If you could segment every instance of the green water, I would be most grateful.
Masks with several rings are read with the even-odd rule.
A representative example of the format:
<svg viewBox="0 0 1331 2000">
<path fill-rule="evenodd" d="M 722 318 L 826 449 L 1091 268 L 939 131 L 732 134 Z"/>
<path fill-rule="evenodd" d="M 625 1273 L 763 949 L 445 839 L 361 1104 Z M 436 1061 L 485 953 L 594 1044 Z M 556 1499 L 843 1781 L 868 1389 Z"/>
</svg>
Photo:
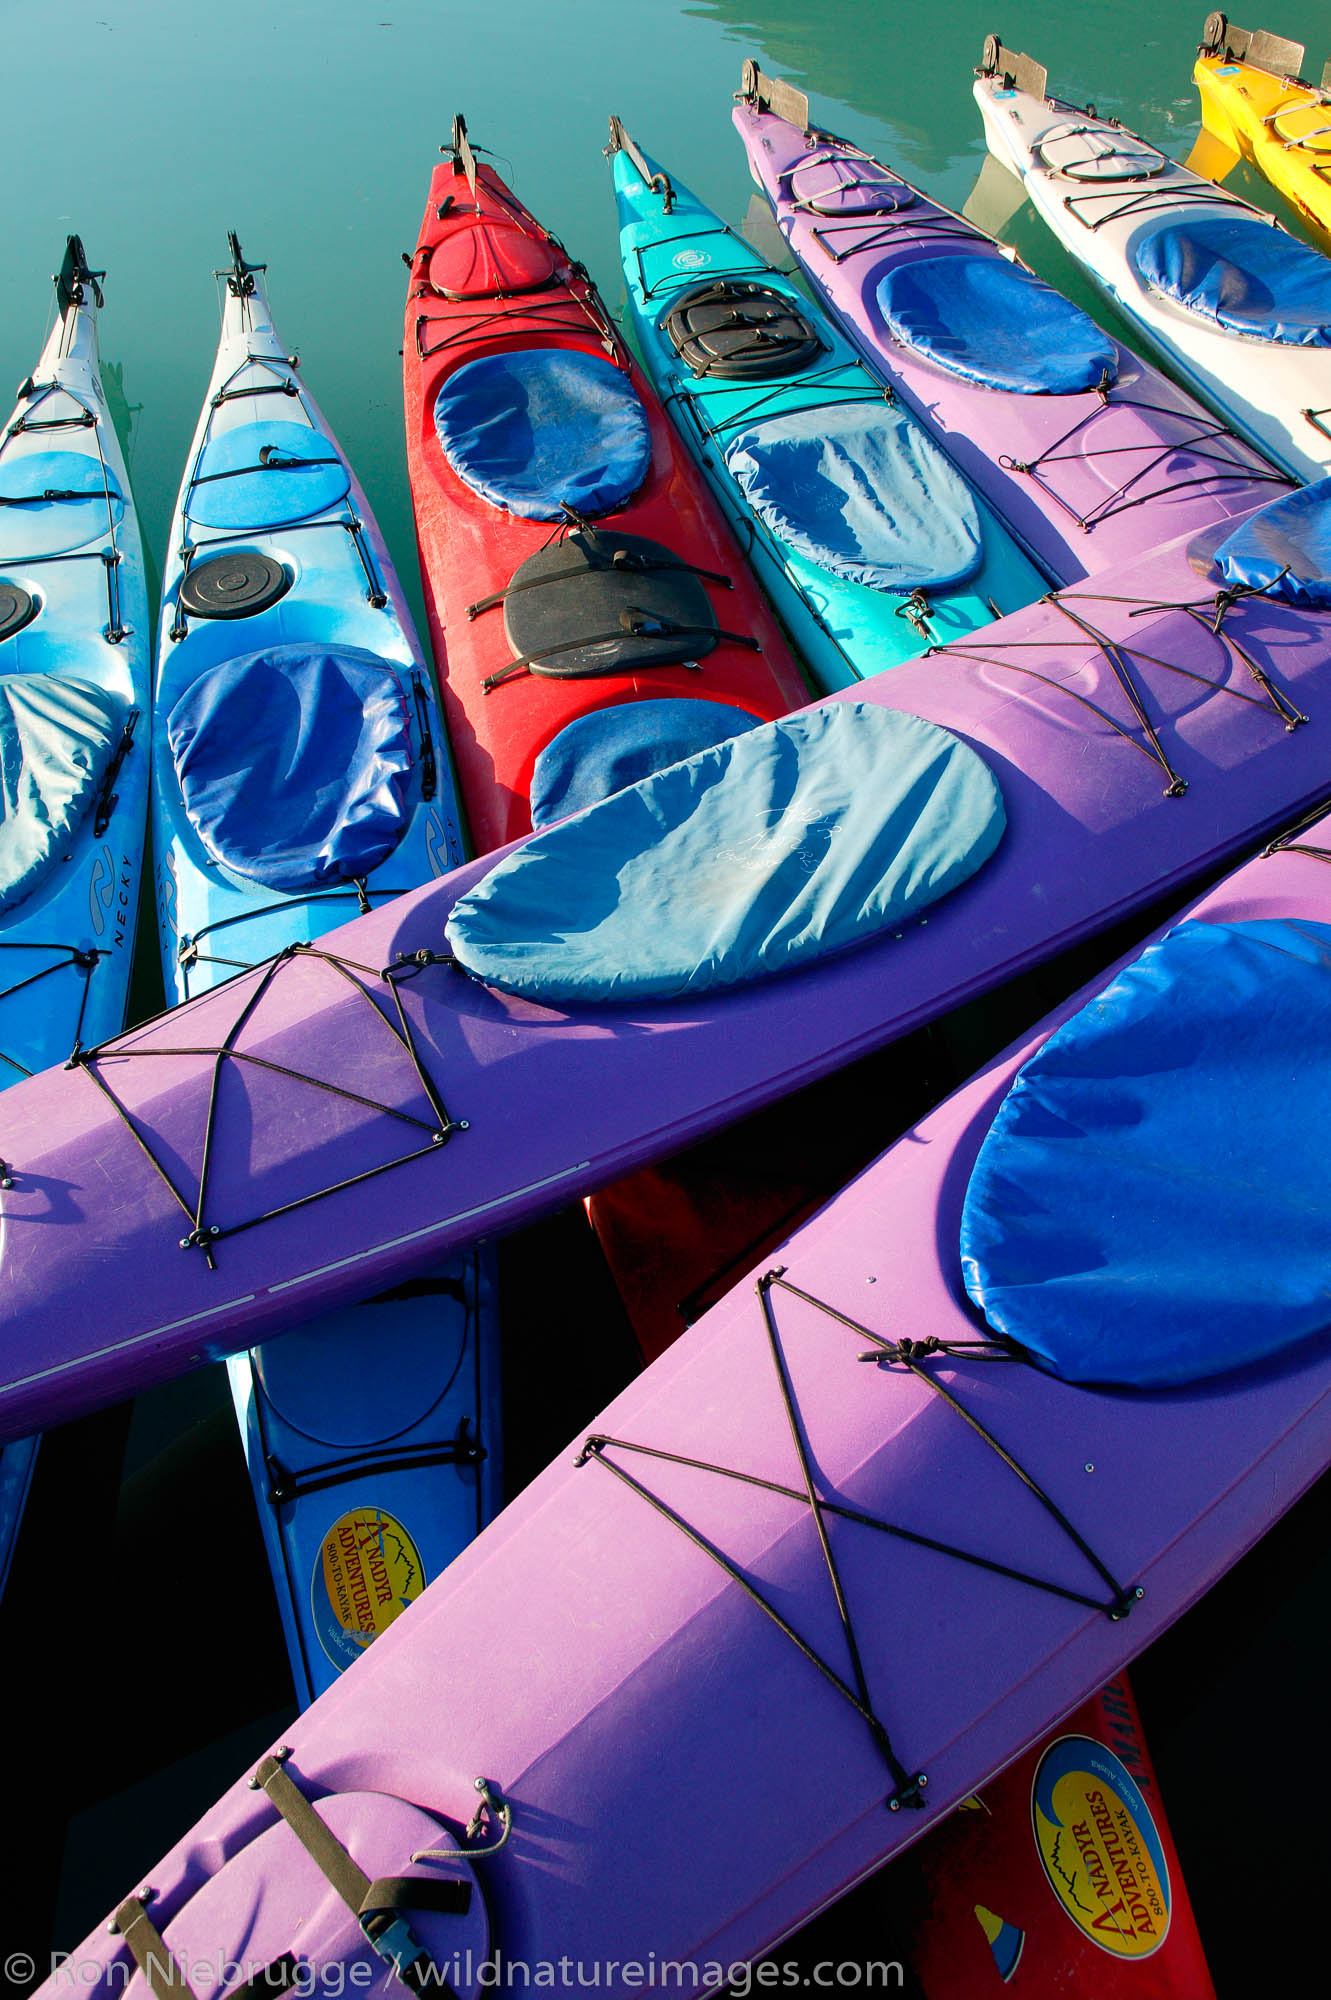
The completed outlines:
<svg viewBox="0 0 1331 2000">
<path fill-rule="evenodd" d="M 183 6 L 159 0 L 9 0 L 0 7 L 8 84 L 4 115 L 6 308 L 0 332 L 0 383 L 28 373 L 48 319 L 51 273 L 72 228 L 107 275 L 102 351 L 132 417 L 132 474 L 147 541 L 159 566 L 174 496 L 216 344 L 215 268 L 235 227 L 250 257 L 267 260 L 277 320 L 358 471 L 411 592 L 417 588 L 405 473 L 398 358 L 406 280 L 399 253 L 414 245 L 430 169 L 457 109 L 530 205 L 584 260 L 612 300 L 621 296 L 609 172 L 601 155 L 609 110 L 720 212 L 740 222 L 751 187 L 727 114 L 744 55 L 808 89 L 816 119 L 863 143 L 957 207 L 968 197 L 984 153 L 970 79 L 986 28 L 1048 63 L 1052 88 L 1116 114 L 1174 152 L 1185 153 L 1198 125 L 1190 66 L 1204 8 L 1199 0 L 1132 0 L 1101 16 L 1044 0 L 995 18 L 962 0 L 879 8 L 854 0 L 746 5 L 733 0 L 493 0 L 489 6 L 422 0 L 288 0 Z M 1312 62 L 1331 50 L 1331 23 L 1312 0 L 1286 0 L 1277 27 L 1308 42 Z M 1027 212 L 1006 232 L 1047 275 L 1068 284 L 1066 262 Z"/>
<path fill-rule="evenodd" d="M 150 0 L 0 0 L 5 53 L 5 308 L 0 334 L 0 383 L 29 373 L 50 317 L 49 279 L 72 229 L 107 276 L 101 352 L 130 427 L 131 470 L 147 542 L 159 568 L 178 480 L 212 362 L 218 319 L 213 273 L 234 227 L 251 259 L 266 259 L 277 321 L 362 479 L 414 602 L 419 605 L 401 415 L 399 350 L 406 280 L 399 254 L 414 245 L 430 170 L 456 110 L 533 210 L 583 259 L 613 302 L 621 296 L 609 171 L 601 155 L 608 112 L 732 222 L 744 218 L 751 186 L 727 113 L 745 55 L 809 91 L 814 119 L 858 141 L 957 208 L 968 199 L 984 155 L 971 73 L 988 29 L 1047 64 L 1053 91 L 1117 116 L 1175 155 L 1186 156 L 1199 122 L 1191 67 L 1205 0 L 1126 0 L 1111 11 L 1033 0 L 998 13 L 956 0 L 874 7 L 865 0 L 692 0 L 500 0 L 464 6 L 457 0 L 265 0 L 206 6 Z M 65 1887 L 60 1942 L 69 1944 L 131 1879 L 122 1872 L 158 1850 L 273 1732 L 266 1711 L 284 1699 L 281 1668 L 252 1666 L 273 1635 L 253 1564 L 232 1561 L 232 1540 L 254 1533 L 205 1490 L 211 1463 L 195 1456 L 192 1513 L 166 1539 L 162 1515 L 120 1506 L 135 1633 L 214 1724 L 220 1742 L 156 1816 L 146 1800 L 117 1792 L 66 1851 L 84 1872 Z M 1249 1795 L 1246 1766 L 1226 1792 L 1217 1775 L 1238 1734 L 1253 1757 L 1253 1685 L 1271 1665 L 1242 1651 L 1234 1627 L 1283 1629 L 1284 1709 L 1315 1713 L 1318 1647 L 1276 1621 L 1317 1554 L 1298 1547 L 1266 1577 L 1266 1600 L 1227 1599 L 1234 1624 L 1217 1612 L 1205 1646 L 1207 1699 L 1196 1696 L 1187 1655 L 1156 1687 L 1157 1744 L 1188 1777 L 1170 1796 L 1195 1895 L 1201 1890 L 1220 1990 L 1223 1964 L 1263 1969 L 1282 1988 L 1262 1907 L 1289 1947 L 1289 1914 L 1321 1859 L 1317 1840 L 1247 1841 L 1241 1864 L 1253 1907 L 1229 1922 L 1228 1812 Z M 71 1791 L 91 1765 L 144 1771 L 173 1762 L 182 1747 L 152 1679 L 126 1662 L 116 1712 L 99 1725 L 95 1706 L 65 1751 Z M 1280 13 L 1243 19 L 1307 41 L 1312 71 L 1331 53 L 1331 17 L 1311 0 L 1281 0 Z M 1026 209 L 1003 230 L 1042 274 L 1091 305 L 1065 257 Z M 83 1567 L 62 1558 L 59 1607 L 66 1636 L 78 1638 L 79 1577 L 106 1604 L 91 1548 Z M 183 1423 L 209 1395 L 201 1376 L 173 1407 Z M 1230 185 L 1270 207 L 1277 200 L 1244 168 Z M 235 1480 L 235 1446 L 221 1405 L 213 1412 L 232 1458 L 215 1476 Z M 245 1716 L 226 1714 L 226 1691 L 240 1681 L 251 1704 Z M 104 1620 L 97 1645 L 121 1650 L 125 1629 Z M 168 1597 L 135 1594 L 143 1582 L 170 1583 Z M 199 1645 L 214 1665 L 200 1682 Z M 246 1722 L 255 1742 L 226 1733 Z"/>
</svg>

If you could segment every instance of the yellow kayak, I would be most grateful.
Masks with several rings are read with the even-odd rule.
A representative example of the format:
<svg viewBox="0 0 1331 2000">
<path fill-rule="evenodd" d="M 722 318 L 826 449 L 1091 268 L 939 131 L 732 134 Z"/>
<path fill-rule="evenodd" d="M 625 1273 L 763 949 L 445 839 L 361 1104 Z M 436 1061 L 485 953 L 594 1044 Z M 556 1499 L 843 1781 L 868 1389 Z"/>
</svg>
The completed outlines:
<svg viewBox="0 0 1331 2000">
<path fill-rule="evenodd" d="M 1232 26 L 1220 12 L 1208 15 L 1193 76 L 1200 90 L 1203 128 L 1187 164 L 1210 179 L 1221 181 L 1241 157 L 1251 162 L 1302 216 L 1322 246 L 1331 249 L 1331 61 L 1326 64 L 1319 86 L 1306 83 L 1299 77 L 1305 58 L 1304 46 L 1262 30 L 1252 32 Z"/>
</svg>

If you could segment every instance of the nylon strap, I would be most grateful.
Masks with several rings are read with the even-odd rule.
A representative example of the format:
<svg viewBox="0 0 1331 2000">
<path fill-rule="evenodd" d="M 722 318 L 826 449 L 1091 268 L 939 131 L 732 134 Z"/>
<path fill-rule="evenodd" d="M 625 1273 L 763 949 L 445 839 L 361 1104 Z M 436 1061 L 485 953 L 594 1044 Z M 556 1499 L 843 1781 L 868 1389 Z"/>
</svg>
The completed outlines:
<svg viewBox="0 0 1331 2000">
<path fill-rule="evenodd" d="M 142 1900 L 132 1895 L 118 1906 L 111 1927 L 123 1937 L 144 1977 L 154 2000 L 195 2000 L 190 1986 L 150 1917 Z"/>
<path fill-rule="evenodd" d="M 371 1885 L 370 1879 L 342 1845 L 287 1773 L 282 1762 L 270 1755 L 261 1762 L 255 1773 L 255 1780 L 342 1899 L 357 1914 Z"/>
<path fill-rule="evenodd" d="M 482 692 L 487 693 L 511 678 L 528 673 L 553 678 L 587 678 L 619 672 L 633 672 L 656 666 L 666 666 L 683 662 L 617 659 L 604 665 L 593 663 L 584 668 L 571 669 L 562 675 L 555 669 L 545 668 L 544 663 L 557 655 L 605 644 L 635 639 L 648 642 L 663 638 L 702 639 L 732 643 L 753 651 L 761 651 L 760 642 L 751 636 L 712 626 L 688 626 L 653 617 L 651 623 L 640 626 L 622 625 L 617 630 L 593 634 L 548 646 L 510 662 L 482 681 Z"/>
<path fill-rule="evenodd" d="M 124 1938 L 154 2000 L 196 2000 L 191 1987 L 147 1911 L 143 1897 L 135 1896 L 127 1898 L 116 1911 L 110 1928 Z M 276 1997 L 286 1993 L 297 1983 L 298 1967 L 294 1954 L 288 1952 L 264 1967 L 230 1994 L 227 2000 L 264 2000 L 264 1996 Z"/>
<path fill-rule="evenodd" d="M 419 1991 L 426 1982 L 447 1996 L 452 1990 L 411 1935 L 401 1913 L 412 1911 L 461 1916 L 470 1908 L 471 1884 L 456 1878 L 384 1877 L 370 1880 L 287 1773 L 280 1757 L 271 1754 L 260 1763 L 251 1782 L 265 1794 L 342 1900 L 354 1914 L 366 1938 L 392 1965 L 406 1984 Z"/>
</svg>

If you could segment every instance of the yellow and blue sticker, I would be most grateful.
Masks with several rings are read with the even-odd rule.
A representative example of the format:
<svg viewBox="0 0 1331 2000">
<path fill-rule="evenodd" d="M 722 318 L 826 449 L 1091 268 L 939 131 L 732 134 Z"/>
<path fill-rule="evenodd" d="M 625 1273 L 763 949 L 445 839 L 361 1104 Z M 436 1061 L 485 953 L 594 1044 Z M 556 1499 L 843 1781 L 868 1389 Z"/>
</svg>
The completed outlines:
<svg viewBox="0 0 1331 2000">
<path fill-rule="evenodd" d="M 314 1623 L 322 1649 L 341 1672 L 418 1597 L 426 1581 L 420 1553 L 402 1522 L 386 1511 L 373 1507 L 344 1513 L 324 1534 L 313 1573 L 311 1598 Z"/>
<path fill-rule="evenodd" d="M 1167 1859 L 1148 1804 L 1124 1764 L 1105 1746 L 1085 1736 L 1058 1739 L 1041 1758 L 1032 1784 L 1032 1813 L 1035 1838 L 1047 1877 L 1068 1917 L 1099 1947 L 1118 1958 L 1143 1958 L 1159 1950 L 1169 1929 L 1171 1896 Z"/>
</svg>

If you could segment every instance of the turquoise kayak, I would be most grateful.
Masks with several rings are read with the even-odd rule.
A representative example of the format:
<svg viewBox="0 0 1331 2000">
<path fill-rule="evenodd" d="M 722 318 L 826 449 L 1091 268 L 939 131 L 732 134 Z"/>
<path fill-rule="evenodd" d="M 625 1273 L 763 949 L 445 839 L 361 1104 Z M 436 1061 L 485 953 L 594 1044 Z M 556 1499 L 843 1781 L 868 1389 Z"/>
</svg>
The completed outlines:
<svg viewBox="0 0 1331 2000">
<path fill-rule="evenodd" d="M 820 688 L 831 692 L 962 636 L 1043 596 L 1048 584 L 923 428 L 822 312 L 790 279 L 767 263 L 693 194 L 649 159 L 612 118 L 611 146 L 631 330 L 646 371 L 717 495 Z"/>
</svg>

